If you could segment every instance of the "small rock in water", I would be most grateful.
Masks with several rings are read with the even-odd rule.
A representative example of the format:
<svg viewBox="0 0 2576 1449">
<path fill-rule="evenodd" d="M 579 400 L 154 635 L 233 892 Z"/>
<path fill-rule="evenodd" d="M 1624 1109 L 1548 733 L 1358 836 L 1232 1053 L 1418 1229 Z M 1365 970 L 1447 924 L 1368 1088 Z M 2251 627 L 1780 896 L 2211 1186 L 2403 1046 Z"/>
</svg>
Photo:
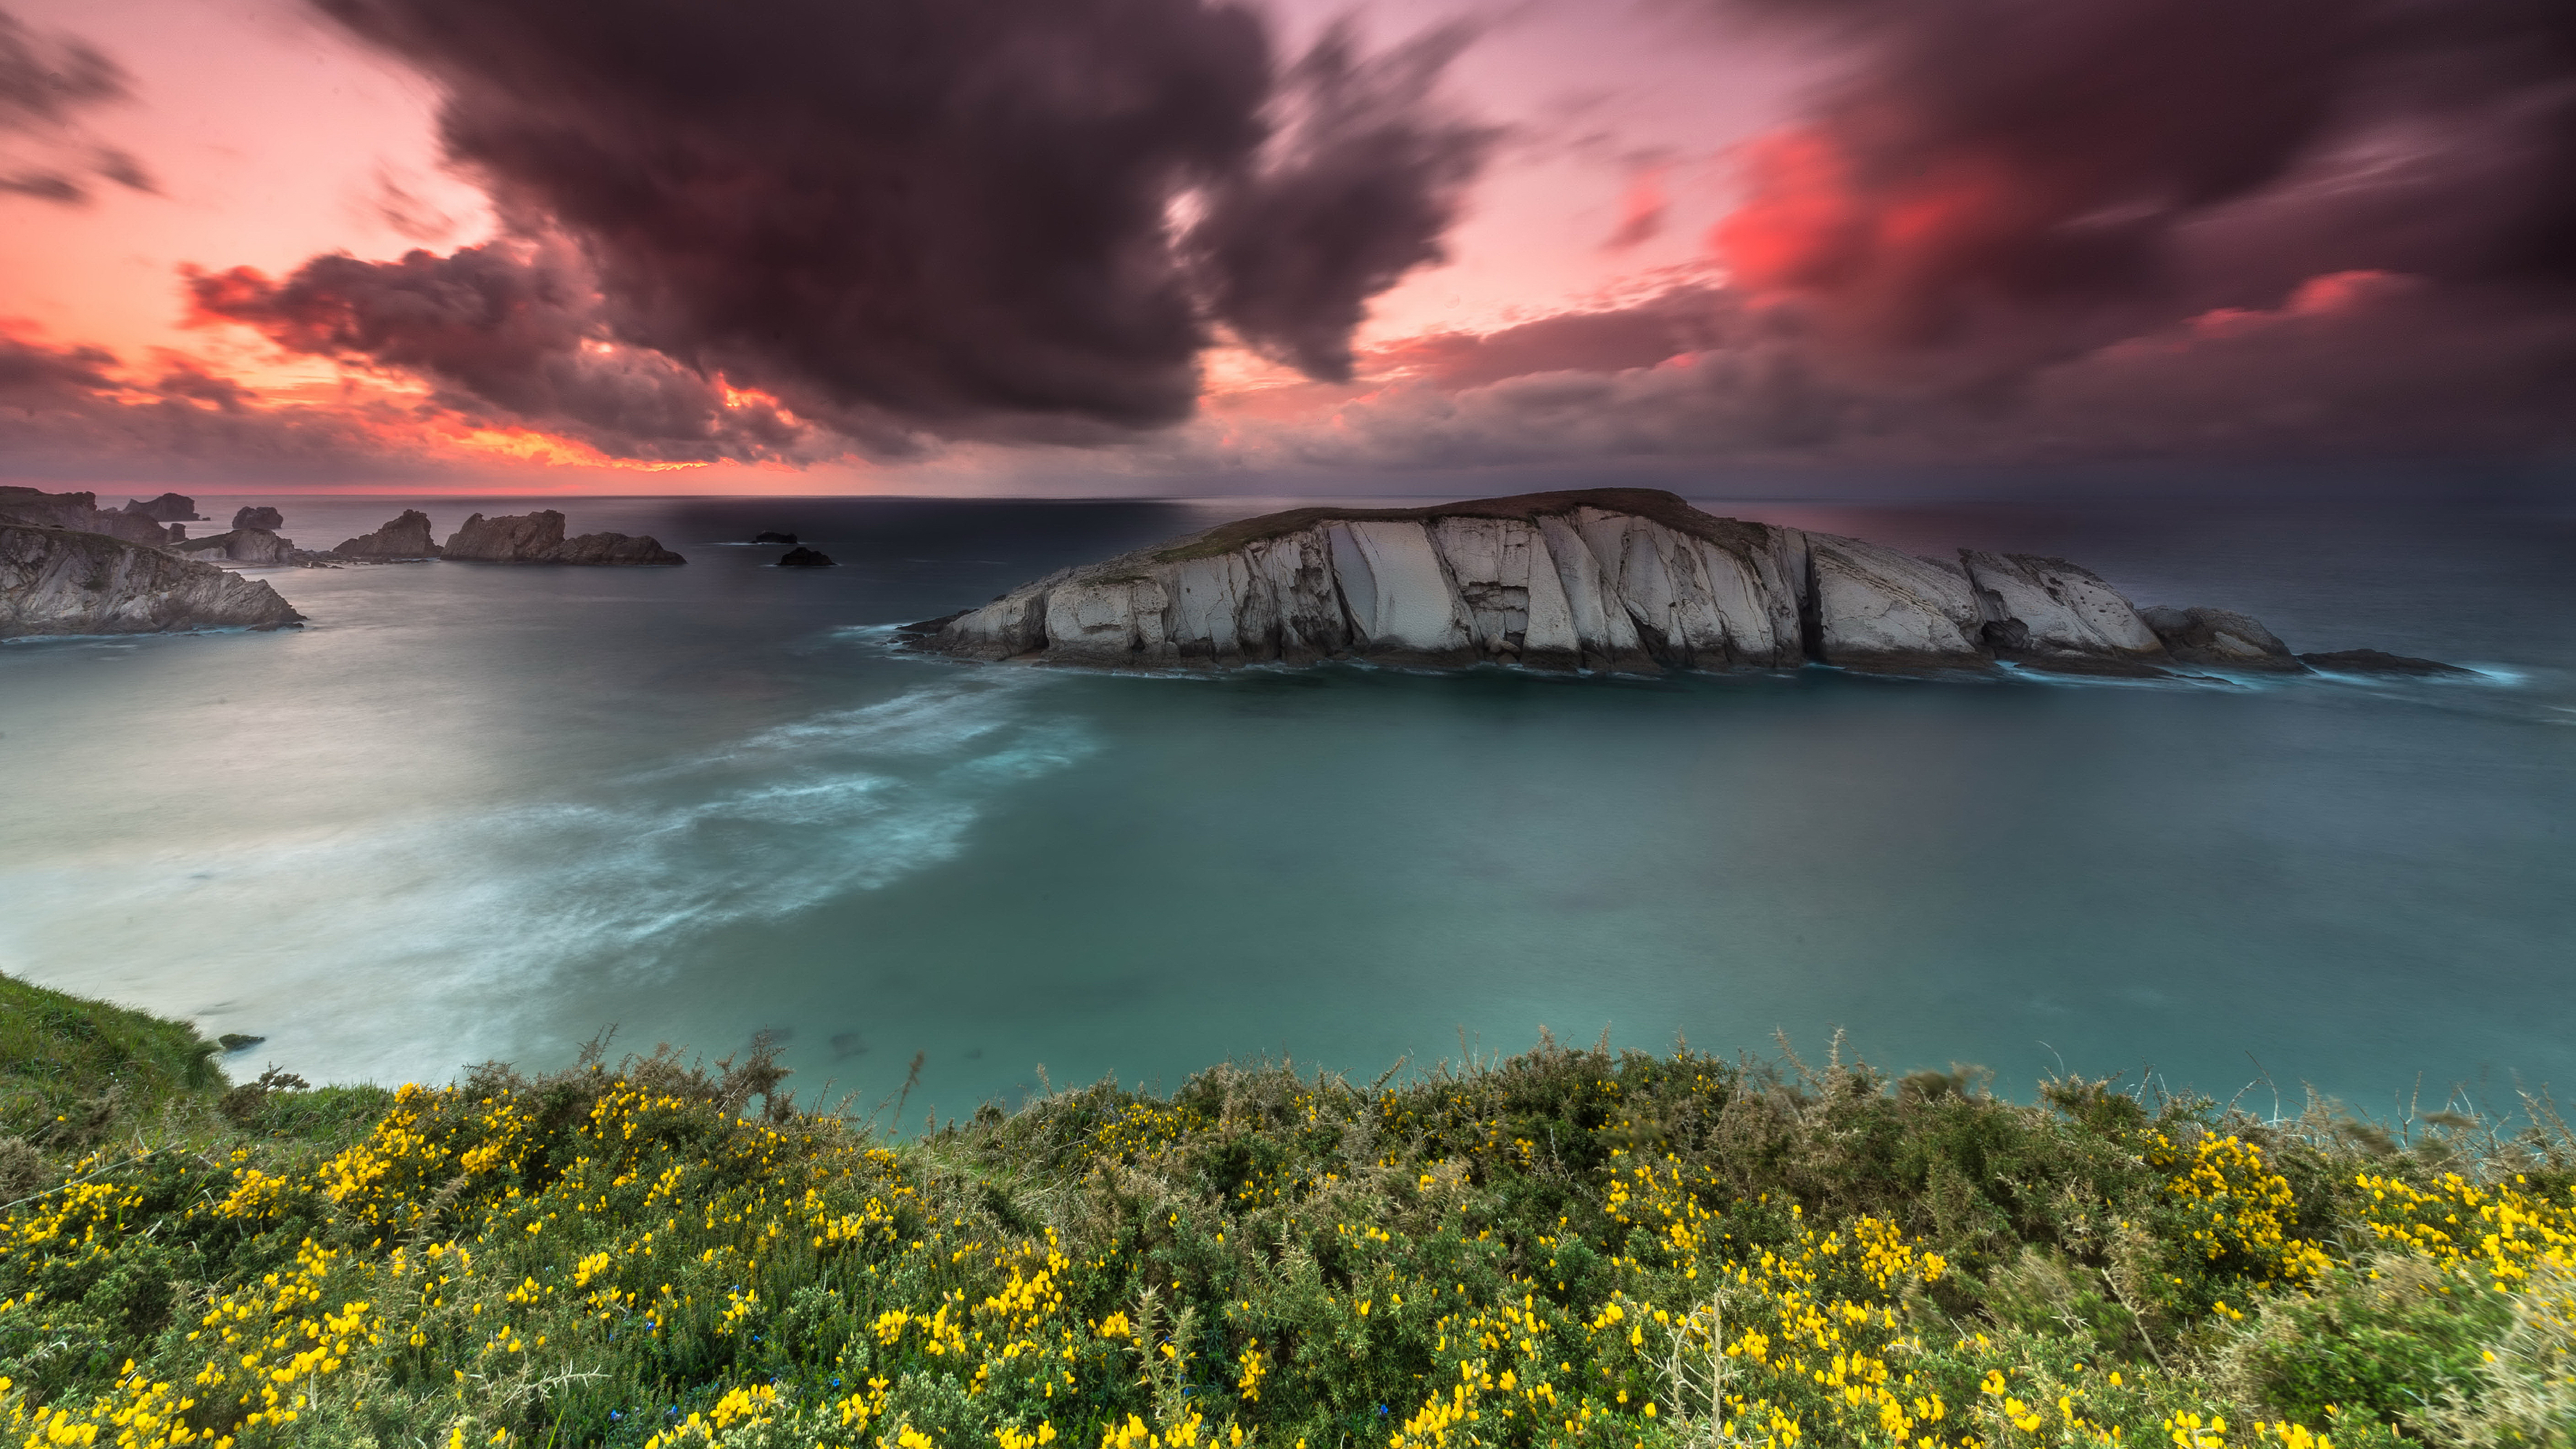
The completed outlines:
<svg viewBox="0 0 2576 1449">
<path fill-rule="evenodd" d="M 756 544 L 771 544 L 794 545 L 799 542 L 798 535 L 793 532 L 786 532 L 765 530 L 755 534 L 752 542 Z"/>
<path fill-rule="evenodd" d="M 2372 649 L 2355 649 L 2343 651 L 2299 655 L 2300 661 L 2317 670 L 2337 673 L 2419 677 L 2470 675 L 2473 671 L 2435 661 L 2395 655 Z"/>
<path fill-rule="evenodd" d="M 780 567 L 825 567 L 834 566 L 834 562 L 829 556 L 810 548 L 798 547 L 783 555 L 778 562 Z"/>
<path fill-rule="evenodd" d="M 234 1033 L 224 1033 L 218 1037 L 218 1043 L 223 1050 L 228 1053 L 241 1051 L 265 1041 L 265 1036 Z"/>
<path fill-rule="evenodd" d="M 236 530 L 253 528 L 274 531 L 282 528 L 284 524 L 282 513 L 274 507 L 264 506 L 245 506 L 237 511 L 231 526 Z"/>
</svg>

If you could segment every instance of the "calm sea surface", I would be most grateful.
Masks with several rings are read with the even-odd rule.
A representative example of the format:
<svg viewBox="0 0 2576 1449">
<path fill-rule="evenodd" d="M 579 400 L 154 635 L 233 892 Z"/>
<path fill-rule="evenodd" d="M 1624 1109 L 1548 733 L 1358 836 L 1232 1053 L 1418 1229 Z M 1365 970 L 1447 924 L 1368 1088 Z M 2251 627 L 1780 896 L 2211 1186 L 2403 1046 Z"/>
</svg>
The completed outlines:
<svg viewBox="0 0 2576 1449">
<path fill-rule="evenodd" d="M 487 1057 L 551 1067 L 607 1025 L 628 1048 L 670 1039 L 718 1055 L 771 1028 L 804 1086 L 881 1097 L 927 1054 L 908 1119 L 1110 1074 L 1168 1087 L 1214 1060 L 1272 1055 L 1355 1073 L 1559 1039 L 1762 1049 L 1776 1027 L 1816 1054 L 1838 1026 L 1867 1059 L 1897 1069 L 1979 1062 L 2018 1095 L 2043 1071 L 2154 1072 L 2165 1084 L 2296 1107 L 2302 1080 L 2378 1113 L 2461 1080 L 2504 1105 L 2514 1081 L 2576 1088 L 2576 520 L 2528 513 L 1825 508 L 1714 499 L 1704 507 L 1935 551 L 1962 545 L 2057 553 L 2096 568 L 2138 600 L 2243 608 L 2305 651 L 2367 645 L 2477 665 L 2478 682 L 1972 683 L 1796 675 L 1655 681 L 1324 670 L 1176 680 L 959 665 L 891 653 L 886 626 L 975 604 L 1032 575 L 1282 504 L 573 499 L 572 529 L 651 533 L 690 558 L 677 570 L 418 565 L 265 573 L 314 622 L 302 632 L 0 646 L 0 970 L 268 1039 L 228 1065 L 335 1079 L 437 1079 Z M 305 547 L 327 547 L 416 503 L 445 535 L 467 514 L 542 506 L 506 500 L 204 499 L 279 503 Z M 741 539 L 792 528 L 843 566 L 792 572 Z"/>
</svg>

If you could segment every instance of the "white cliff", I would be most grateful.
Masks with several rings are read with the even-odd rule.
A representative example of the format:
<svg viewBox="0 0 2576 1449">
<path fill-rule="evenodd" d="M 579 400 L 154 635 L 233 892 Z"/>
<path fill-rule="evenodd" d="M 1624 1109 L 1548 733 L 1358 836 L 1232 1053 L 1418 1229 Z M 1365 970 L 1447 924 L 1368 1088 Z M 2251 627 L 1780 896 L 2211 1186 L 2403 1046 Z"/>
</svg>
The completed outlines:
<svg viewBox="0 0 2576 1449">
<path fill-rule="evenodd" d="M 1869 670 L 1991 669 L 1999 662 L 2096 672 L 2152 672 L 2177 662 L 2166 641 L 2106 580 L 2061 559 L 1964 551 L 1956 561 L 1919 558 L 1863 540 L 1710 516 L 1659 490 L 1607 489 L 1515 496 L 1404 510 L 1309 508 L 1233 523 L 1169 545 L 1063 571 L 1013 590 L 981 608 L 910 628 L 916 647 L 973 658 L 1108 667 L 1169 668 L 1348 658 L 1436 668 L 1490 662 L 1553 670 L 1772 669 L 1819 663 Z M 2197 649 L 2189 662 L 2223 662 Z"/>
</svg>

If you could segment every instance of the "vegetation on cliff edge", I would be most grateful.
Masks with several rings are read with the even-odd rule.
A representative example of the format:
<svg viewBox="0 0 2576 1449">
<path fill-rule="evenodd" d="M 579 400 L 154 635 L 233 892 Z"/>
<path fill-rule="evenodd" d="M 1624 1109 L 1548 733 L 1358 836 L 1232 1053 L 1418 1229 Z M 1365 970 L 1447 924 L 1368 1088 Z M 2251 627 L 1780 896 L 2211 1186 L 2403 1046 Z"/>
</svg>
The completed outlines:
<svg viewBox="0 0 2576 1449">
<path fill-rule="evenodd" d="M 1858 1063 L 1541 1049 L 1362 1085 L 1275 1065 L 1213 1067 L 1163 1098 L 1096 1084 L 902 1140 L 796 1107 L 765 1050 L 707 1068 L 667 1050 L 535 1077 L 492 1065 L 449 1088 L 311 1088 L 279 1074 L 226 1090 L 185 1027 L 1 982 L 0 1427 L 24 1444 L 809 1446 L 1620 1446 L 2576 1445 L 2576 1143 L 2545 1102 L 2525 1102 L 2521 1127 L 2435 1112 L 2394 1136 L 2318 1105 L 2288 1122 L 2074 1076 L 2045 1082 L 2030 1106 L 1994 1097 L 1973 1072 L 1888 1078 Z"/>
</svg>

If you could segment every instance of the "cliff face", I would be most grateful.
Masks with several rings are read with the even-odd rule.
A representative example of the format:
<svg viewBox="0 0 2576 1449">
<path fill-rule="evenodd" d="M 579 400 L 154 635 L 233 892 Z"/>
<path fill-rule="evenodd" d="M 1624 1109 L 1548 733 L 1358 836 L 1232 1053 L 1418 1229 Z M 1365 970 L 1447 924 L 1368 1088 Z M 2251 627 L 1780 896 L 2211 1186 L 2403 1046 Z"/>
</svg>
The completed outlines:
<svg viewBox="0 0 2576 1449">
<path fill-rule="evenodd" d="M 379 562 L 401 560 L 434 559 L 442 554 L 434 540 L 428 515 L 418 510 L 406 510 L 398 517 L 372 533 L 341 542 L 332 552 L 346 558 Z"/>
<path fill-rule="evenodd" d="M 541 510 L 530 514 L 487 519 L 479 513 L 470 516 L 444 547 L 442 556 L 449 560 L 596 565 L 674 565 L 686 562 L 682 556 L 661 547 L 655 539 L 611 533 L 586 534 L 566 540 L 564 514 L 553 510 Z"/>
<path fill-rule="evenodd" d="M 241 527 L 227 532 L 174 542 L 170 547 L 187 557 L 221 557 L 233 562 L 256 565 L 276 565 L 294 562 L 299 552 L 290 540 L 281 538 L 265 528 Z"/>
<path fill-rule="evenodd" d="M 1223 665 L 1342 657 L 1438 667 L 1496 661 L 1550 669 L 1785 668 L 1811 661 L 1867 669 L 1988 669 L 2000 658 L 2057 667 L 2143 672 L 2173 661 L 2163 640 L 2109 583 L 2063 559 L 1964 552 L 1956 562 L 1918 558 L 1860 540 L 1716 517 L 1658 490 L 1606 489 L 1518 496 L 1407 510 L 1303 509 L 1227 525 L 1185 541 L 1048 576 L 962 615 L 913 627 L 917 647 L 974 658 L 1112 666 Z"/>
<path fill-rule="evenodd" d="M 0 523 L 0 638 L 51 635 L 120 634 L 223 627 L 271 629 L 304 621 L 268 583 L 99 533 Z"/>
</svg>

